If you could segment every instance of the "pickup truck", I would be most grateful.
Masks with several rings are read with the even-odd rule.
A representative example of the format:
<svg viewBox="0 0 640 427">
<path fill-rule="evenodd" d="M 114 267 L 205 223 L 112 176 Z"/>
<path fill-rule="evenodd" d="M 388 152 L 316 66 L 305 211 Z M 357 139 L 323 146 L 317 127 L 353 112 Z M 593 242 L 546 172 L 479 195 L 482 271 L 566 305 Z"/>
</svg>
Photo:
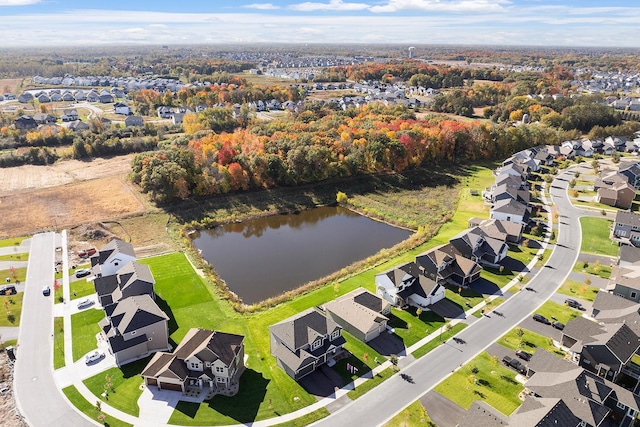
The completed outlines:
<svg viewBox="0 0 640 427">
<path fill-rule="evenodd" d="M 504 356 L 502 360 L 502 361 L 506 366 L 510 367 L 515 370 L 521 374 L 525 374 L 527 370 L 525 366 L 518 360 L 510 357 L 508 356 Z"/>
</svg>

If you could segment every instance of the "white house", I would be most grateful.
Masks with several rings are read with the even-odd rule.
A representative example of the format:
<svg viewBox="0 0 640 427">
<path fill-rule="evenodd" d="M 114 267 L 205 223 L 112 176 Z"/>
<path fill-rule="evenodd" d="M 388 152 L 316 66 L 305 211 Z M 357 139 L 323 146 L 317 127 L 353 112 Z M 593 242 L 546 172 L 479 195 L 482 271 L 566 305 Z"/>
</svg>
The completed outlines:
<svg viewBox="0 0 640 427">
<path fill-rule="evenodd" d="M 441 300 L 445 297 L 445 288 L 434 280 L 422 275 L 417 264 L 411 262 L 406 264 L 396 267 L 375 276 L 376 290 L 377 296 L 390 303 L 395 306 L 402 306 L 408 304 L 418 306 L 424 308 Z"/>
<path fill-rule="evenodd" d="M 131 244 L 118 239 L 114 239 L 108 243 L 90 259 L 92 271 L 95 276 L 100 277 L 114 275 L 125 265 L 133 261 L 136 261 L 136 256 L 132 245 Z"/>
<path fill-rule="evenodd" d="M 116 114 L 127 115 L 131 115 L 132 111 L 128 104 L 123 102 L 119 102 L 114 104 L 114 113 Z"/>
<path fill-rule="evenodd" d="M 491 209 L 491 219 L 513 222 L 519 223 L 525 225 L 528 223 L 530 214 L 528 207 L 524 204 L 512 199 L 504 199 L 496 202 Z"/>
</svg>

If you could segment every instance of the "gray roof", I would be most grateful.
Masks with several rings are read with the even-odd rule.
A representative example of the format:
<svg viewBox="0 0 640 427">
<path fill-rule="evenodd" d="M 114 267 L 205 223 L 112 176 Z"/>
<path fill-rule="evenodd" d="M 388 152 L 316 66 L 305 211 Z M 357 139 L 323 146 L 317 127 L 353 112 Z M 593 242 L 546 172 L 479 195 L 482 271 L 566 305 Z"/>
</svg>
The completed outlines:
<svg viewBox="0 0 640 427">
<path fill-rule="evenodd" d="M 623 224 L 633 226 L 640 227 L 640 215 L 631 212 L 621 211 L 616 212 L 615 223 L 618 224 Z"/>
<path fill-rule="evenodd" d="M 515 427 L 525 426 L 546 427 L 576 427 L 580 425 L 581 420 L 575 415 L 571 411 L 563 399 L 555 398 L 537 398 L 530 396 L 526 396 L 523 403 L 514 414 L 512 414 L 509 420 L 509 424 Z"/>
<path fill-rule="evenodd" d="M 375 326 L 388 320 L 388 318 L 380 313 L 357 302 L 353 295 L 347 294 L 346 298 L 342 297 L 338 299 L 325 304 L 324 307 L 327 312 L 332 312 L 361 332 L 366 333 Z M 378 297 L 365 291 L 359 295 L 368 294 L 379 299 Z"/>
<path fill-rule="evenodd" d="M 169 317 L 161 310 L 150 296 L 144 295 L 128 297 L 104 309 L 107 314 L 113 327 L 118 329 L 118 334 L 122 334 L 134 331 L 147 326 L 163 321 L 168 321 Z"/>
<path fill-rule="evenodd" d="M 202 361 L 214 362 L 216 360 L 221 360 L 226 366 L 230 366 L 242 347 L 244 337 L 240 335 L 216 331 L 197 328 L 192 328 L 188 332 L 184 339 L 175 349 L 174 354 L 178 359 L 186 359 L 193 355 Z"/>
<path fill-rule="evenodd" d="M 99 264 L 103 264 L 112 254 L 117 253 L 121 253 L 129 255 L 135 258 L 136 257 L 135 252 L 131 243 L 125 242 L 119 239 L 113 239 L 108 243 L 95 255 L 91 257 L 92 265 Z"/>
<path fill-rule="evenodd" d="M 528 207 L 524 204 L 512 199 L 506 199 L 495 202 L 491 210 L 496 212 L 500 212 L 525 216 Z"/>
<path fill-rule="evenodd" d="M 466 412 L 464 417 L 457 425 L 457 427 L 500 427 L 509 425 L 508 418 L 497 410 L 486 403 L 481 401 L 475 401 Z"/>
<path fill-rule="evenodd" d="M 619 250 L 619 263 L 625 263 L 632 264 L 640 261 L 640 248 L 629 245 L 622 245 Z"/>
<path fill-rule="evenodd" d="M 563 372 L 567 370 L 568 362 L 562 359 L 562 358 L 542 349 L 537 349 L 531 358 L 526 364 L 526 367 L 533 372 Z"/>
<path fill-rule="evenodd" d="M 302 347 L 315 341 L 317 337 L 326 335 L 335 330 L 338 326 L 333 320 L 327 317 L 313 308 L 310 308 L 269 327 L 270 331 L 294 351 Z"/>
</svg>

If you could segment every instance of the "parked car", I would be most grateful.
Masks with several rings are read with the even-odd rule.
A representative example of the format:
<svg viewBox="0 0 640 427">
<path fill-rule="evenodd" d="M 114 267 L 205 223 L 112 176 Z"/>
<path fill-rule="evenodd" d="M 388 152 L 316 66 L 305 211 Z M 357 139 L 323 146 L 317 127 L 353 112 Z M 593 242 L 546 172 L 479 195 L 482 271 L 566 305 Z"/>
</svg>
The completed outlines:
<svg viewBox="0 0 640 427">
<path fill-rule="evenodd" d="M 91 256 L 93 255 L 98 251 L 94 248 L 90 248 L 90 249 L 78 251 L 77 254 L 80 258 L 86 258 Z"/>
<path fill-rule="evenodd" d="M 75 274 L 76 278 L 79 278 L 87 276 L 91 274 L 91 270 L 87 268 L 84 268 L 76 270 Z"/>
<path fill-rule="evenodd" d="M 581 303 L 573 299 L 566 299 L 564 303 L 570 307 L 580 310 L 584 310 L 584 308 Z"/>
<path fill-rule="evenodd" d="M 557 321 L 553 321 L 551 324 L 551 326 L 559 330 L 563 330 L 565 326 L 562 322 Z"/>
<path fill-rule="evenodd" d="M 51 291 L 50 286 L 48 285 L 44 285 L 42 289 L 42 294 L 45 296 L 49 296 Z"/>
<path fill-rule="evenodd" d="M 78 302 L 77 307 L 78 309 L 82 309 L 90 306 L 94 304 L 94 301 L 88 298 L 87 298 Z"/>
<path fill-rule="evenodd" d="M 94 350 L 85 356 L 85 364 L 89 364 L 98 360 L 99 360 L 104 357 L 105 354 L 102 351 L 98 350 Z"/>
<path fill-rule="evenodd" d="M 17 292 L 15 285 L 7 285 L 0 288 L 0 295 L 16 294 Z"/>
<path fill-rule="evenodd" d="M 502 360 L 503 363 L 507 366 L 512 368 L 518 372 L 522 374 L 526 374 L 526 369 L 524 365 L 518 360 L 510 357 L 508 356 L 504 356 Z"/>
<path fill-rule="evenodd" d="M 533 320 L 540 322 L 547 325 L 550 325 L 551 323 L 547 318 L 540 314 L 537 313 L 533 315 Z"/>
<path fill-rule="evenodd" d="M 517 357 L 526 361 L 528 361 L 531 359 L 532 355 L 532 354 L 529 353 L 522 350 L 517 350 L 515 353 Z"/>
</svg>

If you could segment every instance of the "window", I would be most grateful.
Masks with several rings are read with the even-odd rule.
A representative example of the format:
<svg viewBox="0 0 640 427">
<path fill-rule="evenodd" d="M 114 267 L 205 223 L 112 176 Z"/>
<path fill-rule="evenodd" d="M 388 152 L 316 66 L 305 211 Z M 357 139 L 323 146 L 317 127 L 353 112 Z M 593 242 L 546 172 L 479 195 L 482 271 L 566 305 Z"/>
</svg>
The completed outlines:
<svg viewBox="0 0 640 427">
<path fill-rule="evenodd" d="M 320 347 L 322 342 L 320 339 L 315 341 L 311 344 L 311 349 L 312 351 Z"/>
<path fill-rule="evenodd" d="M 507 216 L 506 221 L 510 221 L 509 222 L 511 221 L 511 216 Z"/>
<path fill-rule="evenodd" d="M 637 293 L 635 292 L 631 292 L 630 297 L 631 298 L 635 299 L 637 297 Z"/>
<path fill-rule="evenodd" d="M 334 331 L 333 331 L 331 335 L 331 340 L 333 340 L 337 339 L 340 335 L 340 330 L 338 329 Z"/>
<path fill-rule="evenodd" d="M 221 373 L 224 372 L 224 368 L 222 367 L 216 367 L 216 371 L 217 373 Z"/>
<path fill-rule="evenodd" d="M 617 407 L 623 410 L 627 409 L 626 408 L 626 405 L 620 402 L 617 402 Z"/>
<path fill-rule="evenodd" d="M 134 335 L 136 335 L 137 331 L 132 331 L 131 333 L 132 337 Z"/>
<path fill-rule="evenodd" d="M 198 367 L 198 363 L 192 362 L 190 364 L 191 369 L 197 369 Z"/>
<path fill-rule="evenodd" d="M 216 377 L 216 381 L 220 383 L 225 383 L 226 381 L 227 380 L 223 377 Z"/>
</svg>

